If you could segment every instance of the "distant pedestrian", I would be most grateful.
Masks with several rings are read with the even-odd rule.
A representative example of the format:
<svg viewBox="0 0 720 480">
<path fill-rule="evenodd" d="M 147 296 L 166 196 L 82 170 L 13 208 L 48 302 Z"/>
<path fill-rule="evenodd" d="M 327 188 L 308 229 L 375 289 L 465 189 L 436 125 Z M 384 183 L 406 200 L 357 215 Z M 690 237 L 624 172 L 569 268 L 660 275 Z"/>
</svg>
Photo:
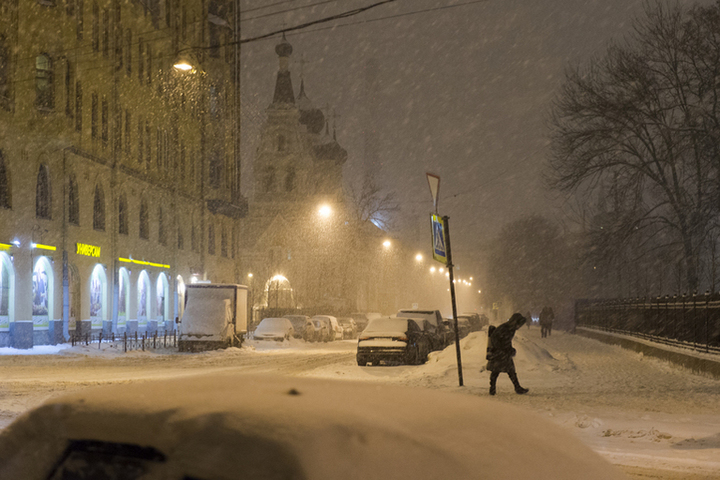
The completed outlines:
<svg viewBox="0 0 720 480">
<path fill-rule="evenodd" d="M 526 322 L 528 330 L 529 330 L 533 320 L 532 319 L 532 314 L 529 312 L 528 312 L 525 317 L 527 322 Z"/>
<path fill-rule="evenodd" d="M 526 318 L 519 313 L 514 313 L 508 321 L 495 328 L 491 327 L 488 330 L 488 347 L 486 357 L 488 361 L 487 370 L 490 371 L 490 395 L 496 395 L 496 384 L 499 374 L 503 372 L 507 373 L 511 380 L 515 388 L 516 394 L 524 394 L 530 391 L 519 384 L 513 359 L 517 351 L 512 346 L 512 340 L 517 330 L 521 328 L 526 322 Z"/>
<path fill-rule="evenodd" d="M 552 326 L 554 318 L 554 313 L 551 307 L 544 307 L 540 315 L 539 321 L 541 328 L 541 337 L 544 338 L 551 335 Z"/>
</svg>

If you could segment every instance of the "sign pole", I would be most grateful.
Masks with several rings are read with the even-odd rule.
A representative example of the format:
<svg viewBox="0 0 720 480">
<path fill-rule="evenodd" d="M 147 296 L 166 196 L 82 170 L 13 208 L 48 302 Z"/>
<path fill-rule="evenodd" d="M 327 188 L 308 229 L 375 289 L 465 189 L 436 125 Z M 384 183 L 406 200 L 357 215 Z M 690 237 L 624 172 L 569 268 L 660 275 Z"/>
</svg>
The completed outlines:
<svg viewBox="0 0 720 480">
<path fill-rule="evenodd" d="M 442 216 L 445 235 L 447 260 L 447 267 L 449 274 L 451 298 L 453 317 L 455 336 L 456 353 L 458 372 L 459 386 L 463 387 L 463 379 L 461 353 L 457 314 L 456 300 L 454 279 L 452 258 L 451 249 L 449 229 L 449 216 Z"/>
</svg>

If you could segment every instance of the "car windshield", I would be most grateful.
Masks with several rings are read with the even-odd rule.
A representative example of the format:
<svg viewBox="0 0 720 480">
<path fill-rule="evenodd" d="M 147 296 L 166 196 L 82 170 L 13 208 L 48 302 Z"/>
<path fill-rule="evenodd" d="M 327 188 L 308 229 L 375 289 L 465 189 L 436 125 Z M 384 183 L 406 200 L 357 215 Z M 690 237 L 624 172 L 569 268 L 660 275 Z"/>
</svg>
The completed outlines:
<svg viewBox="0 0 720 480">
<path fill-rule="evenodd" d="M 294 317 L 286 317 L 291 323 L 295 329 L 299 329 L 303 328 L 306 324 L 307 319 L 304 317 L 292 316 Z"/>
<path fill-rule="evenodd" d="M 262 320 L 260 324 L 258 325 L 257 330 L 262 331 L 280 331 L 284 330 L 287 326 L 288 319 L 282 318 L 267 318 Z"/>
</svg>

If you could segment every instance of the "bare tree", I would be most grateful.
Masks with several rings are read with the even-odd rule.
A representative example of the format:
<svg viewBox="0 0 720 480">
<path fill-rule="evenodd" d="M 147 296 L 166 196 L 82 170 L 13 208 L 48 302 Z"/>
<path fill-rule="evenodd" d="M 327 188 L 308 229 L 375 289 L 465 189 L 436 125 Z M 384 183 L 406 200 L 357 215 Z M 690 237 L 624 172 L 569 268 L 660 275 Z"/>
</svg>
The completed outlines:
<svg viewBox="0 0 720 480">
<path fill-rule="evenodd" d="M 678 6 L 667 8 L 659 4 L 646 7 L 646 16 L 636 23 L 634 33 L 625 44 L 612 46 L 603 57 L 593 60 L 588 67 L 568 70 L 563 88 L 553 107 L 550 123 L 552 152 L 550 181 L 553 186 L 567 192 L 575 192 L 598 188 L 601 183 L 610 182 L 613 202 L 613 218 L 605 235 L 618 245 L 626 244 L 631 237 L 663 234 L 682 251 L 683 276 L 690 291 L 698 288 L 698 265 L 707 238 L 716 220 L 718 210 L 720 159 L 719 83 L 720 73 L 720 23 L 719 6 L 696 8 L 687 11 Z"/>
<path fill-rule="evenodd" d="M 370 174 L 366 174 L 363 178 L 362 183 L 357 187 L 349 187 L 346 192 L 349 202 L 349 213 L 353 222 L 357 225 L 363 225 L 371 222 L 379 228 L 388 231 L 393 225 L 393 217 L 399 210 L 399 206 L 395 199 L 394 192 L 383 193 L 381 189 L 376 183 L 374 177 Z"/>
</svg>

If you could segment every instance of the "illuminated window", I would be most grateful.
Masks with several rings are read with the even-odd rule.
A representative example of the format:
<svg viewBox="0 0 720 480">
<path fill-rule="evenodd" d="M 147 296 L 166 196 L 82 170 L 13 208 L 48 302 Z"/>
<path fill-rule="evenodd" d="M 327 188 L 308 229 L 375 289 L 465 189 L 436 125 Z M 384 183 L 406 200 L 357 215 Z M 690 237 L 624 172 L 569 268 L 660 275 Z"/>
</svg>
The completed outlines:
<svg viewBox="0 0 720 480">
<path fill-rule="evenodd" d="M 10 178 L 10 173 L 8 168 L 6 165 L 2 151 L 0 151 L 0 208 L 6 208 L 8 209 L 12 207 L 11 187 Z"/>
<path fill-rule="evenodd" d="M 52 61 L 49 56 L 45 54 L 41 54 L 36 57 L 36 108 L 43 110 L 51 110 L 54 106 L 53 68 Z"/>
<path fill-rule="evenodd" d="M 94 197 L 93 218 L 93 226 L 94 230 L 105 231 L 105 204 L 104 193 L 102 187 L 98 184 L 95 189 Z"/>
<path fill-rule="evenodd" d="M 38 172 L 36 186 L 36 218 L 51 219 L 51 193 L 49 175 L 47 166 L 41 165 Z"/>
<path fill-rule="evenodd" d="M 79 191 L 77 181 L 75 175 L 71 175 L 68 182 L 68 223 L 78 226 L 80 225 L 79 202 Z"/>
</svg>

